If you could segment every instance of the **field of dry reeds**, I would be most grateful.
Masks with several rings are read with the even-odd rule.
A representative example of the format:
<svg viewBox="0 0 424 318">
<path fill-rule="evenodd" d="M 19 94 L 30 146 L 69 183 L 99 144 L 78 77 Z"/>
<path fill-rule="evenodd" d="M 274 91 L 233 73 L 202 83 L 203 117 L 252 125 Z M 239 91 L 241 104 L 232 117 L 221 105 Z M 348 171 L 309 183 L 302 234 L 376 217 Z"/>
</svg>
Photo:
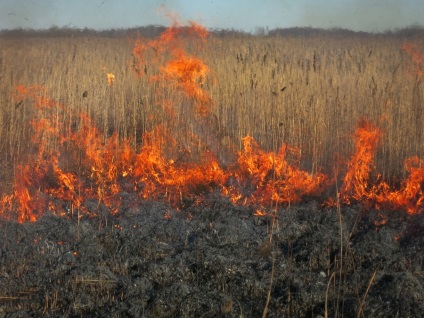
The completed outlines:
<svg viewBox="0 0 424 318">
<path fill-rule="evenodd" d="M 418 37 L 407 38 L 391 35 L 342 35 L 330 32 L 311 36 L 256 36 L 229 33 L 225 36 L 210 36 L 207 43 L 197 54 L 210 68 L 211 76 L 203 85 L 214 100 L 213 114 L 218 125 L 219 139 L 223 146 L 240 150 L 242 138 L 250 134 L 265 150 L 276 150 L 285 142 L 301 149 L 301 168 L 313 173 L 322 170 L 331 175 L 347 161 L 353 150 L 352 134 L 359 119 L 366 118 L 375 122 L 383 133 L 376 160 L 377 169 L 386 180 L 396 181 L 404 178 L 403 160 L 414 155 L 424 158 L 423 93 L 421 54 L 424 50 L 424 41 Z M 166 115 L 158 106 L 157 83 L 150 81 L 148 76 L 136 77 L 132 66 L 134 42 L 126 37 L 38 37 L 34 35 L 30 37 L 0 37 L 0 152 L 2 192 L 10 191 L 13 184 L 14 166 L 20 156 L 26 152 L 31 142 L 31 131 L 29 123 L 35 114 L 32 105 L 18 96 L 15 89 L 19 85 L 44 87 L 47 96 L 65 106 L 64 123 L 80 110 L 87 111 L 104 134 L 104 139 L 116 131 L 123 138 L 130 138 L 134 149 L 140 145 L 143 132 L 153 129 Z M 157 63 L 146 63 L 143 73 L 152 74 Z M 163 89 L 163 96 L 173 97 L 172 87 Z M 108 84 L 107 73 L 115 74 L 113 85 Z"/>
<path fill-rule="evenodd" d="M 370 34 L 336 31 L 295 30 L 291 32 L 274 31 L 258 36 L 236 32 L 215 32 L 206 37 L 206 29 L 194 23 L 186 28 L 150 29 L 152 36 L 139 39 L 121 33 L 59 32 L 0 33 L 0 235 L 3 239 L 0 248 L 0 314 L 30 312 L 45 316 L 112 316 L 251 317 L 342 317 L 395 316 L 418 317 L 423 310 L 424 183 L 423 68 L 424 37 L 406 33 Z"/>
</svg>

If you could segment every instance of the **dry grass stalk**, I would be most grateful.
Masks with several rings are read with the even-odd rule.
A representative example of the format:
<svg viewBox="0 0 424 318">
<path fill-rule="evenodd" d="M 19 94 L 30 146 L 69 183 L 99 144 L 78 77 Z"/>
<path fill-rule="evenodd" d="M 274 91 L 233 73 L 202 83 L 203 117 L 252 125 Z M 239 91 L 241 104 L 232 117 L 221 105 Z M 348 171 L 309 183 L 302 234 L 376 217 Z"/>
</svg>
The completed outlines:
<svg viewBox="0 0 424 318">
<path fill-rule="evenodd" d="M 250 134 L 266 149 L 275 150 L 284 142 L 300 147 L 302 151 L 301 167 L 313 172 L 320 168 L 329 171 L 334 162 L 346 157 L 352 149 L 351 136 L 359 117 L 366 117 L 381 124 L 384 135 L 376 164 L 385 178 L 395 177 L 404 178 L 403 160 L 413 155 L 424 157 L 421 138 L 424 134 L 420 108 L 424 86 L 406 72 L 410 58 L 401 49 L 404 39 L 388 36 L 337 38 L 322 36 L 317 38 L 267 37 L 225 37 L 211 40 L 200 56 L 213 72 L 213 78 L 203 84 L 217 104 L 216 115 L 221 140 L 231 140 L 235 147 L 241 147 L 241 139 Z M 31 132 L 27 124 L 33 115 L 32 105 L 27 101 L 12 99 L 15 85 L 43 85 L 51 98 L 65 105 L 64 121 L 80 110 L 88 111 L 107 138 L 115 130 L 121 138 L 131 138 L 133 147 L 140 145 L 142 133 L 166 121 L 164 113 L 157 107 L 157 89 L 144 77 L 136 79 L 130 66 L 132 44 L 125 39 L 87 38 L 62 39 L 30 38 L 26 41 L 2 38 L 0 42 L 3 80 L 0 86 L 0 100 L 3 106 L 0 111 L 0 135 L 1 163 L 6 166 L 13 166 L 17 157 L 28 150 Z M 161 100 L 175 98 L 172 88 L 162 90 Z M 112 86 L 104 78 L 111 73 L 117 76 Z M 10 180 L 13 175 L 13 168 L 6 170 L 4 180 Z M 416 48 L 422 52 L 424 44 L 417 41 Z M 155 65 L 148 65 L 149 73 L 155 73 Z M 65 135 L 73 128 L 63 127 Z M 177 97 L 175 103 L 184 102 Z"/>
</svg>

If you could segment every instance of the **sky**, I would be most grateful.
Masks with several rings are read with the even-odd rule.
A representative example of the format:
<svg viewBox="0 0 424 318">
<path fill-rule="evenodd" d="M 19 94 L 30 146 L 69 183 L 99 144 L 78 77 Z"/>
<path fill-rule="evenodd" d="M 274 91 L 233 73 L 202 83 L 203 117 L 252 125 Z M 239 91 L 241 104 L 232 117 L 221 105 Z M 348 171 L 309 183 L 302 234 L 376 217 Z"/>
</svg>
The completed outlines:
<svg viewBox="0 0 424 318">
<path fill-rule="evenodd" d="M 183 23 L 189 19 L 212 29 L 233 29 L 254 32 L 259 26 L 271 29 L 293 27 L 344 28 L 356 31 L 378 32 L 416 25 L 424 26 L 424 0 L 161 0 L 0 0 L 0 29 L 28 28 L 37 29 L 45 29 L 55 26 L 61 27 L 102 29 L 123 28 L 151 25 L 170 25 L 170 20 L 166 18 L 166 12 L 170 12 L 179 16 L 179 20 Z"/>
</svg>

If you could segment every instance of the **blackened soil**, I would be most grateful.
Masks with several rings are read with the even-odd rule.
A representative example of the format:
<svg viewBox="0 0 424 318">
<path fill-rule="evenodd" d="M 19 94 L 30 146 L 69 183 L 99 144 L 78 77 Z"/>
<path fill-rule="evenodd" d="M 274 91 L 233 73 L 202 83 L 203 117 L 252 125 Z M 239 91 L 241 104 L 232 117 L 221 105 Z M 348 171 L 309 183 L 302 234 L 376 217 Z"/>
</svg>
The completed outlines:
<svg viewBox="0 0 424 318">
<path fill-rule="evenodd" d="M 110 216 L 106 208 L 91 202 L 85 203 L 88 209 L 97 209 L 99 216 L 94 218 L 61 218 L 47 214 L 35 223 L 20 224 L 0 220 L 0 317 L 261 317 L 266 310 L 268 317 L 400 317 L 424 317 L 424 215 L 410 216 L 403 212 L 365 211 L 358 207 L 328 208 L 322 208 L 314 201 L 274 211 L 275 216 L 254 216 L 254 209 L 247 207 L 237 207 L 221 197 L 212 195 L 201 204 L 177 211 L 160 202 L 131 203 L 137 200 L 126 194 L 118 215 Z"/>
</svg>

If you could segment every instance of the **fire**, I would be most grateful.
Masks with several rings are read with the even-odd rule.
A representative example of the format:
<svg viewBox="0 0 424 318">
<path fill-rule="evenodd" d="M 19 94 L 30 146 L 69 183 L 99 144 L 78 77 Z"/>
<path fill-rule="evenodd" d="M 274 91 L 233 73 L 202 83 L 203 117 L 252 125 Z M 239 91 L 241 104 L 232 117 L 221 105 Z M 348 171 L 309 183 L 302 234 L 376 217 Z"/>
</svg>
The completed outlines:
<svg viewBox="0 0 424 318">
<path fill-rule="evenodd" d="M 309 174 L 298 167 L 298 163 L 300 158 L 300 150 L 295 147 L 291 147 L 285 144 L 281 146 L 277 153 L 263 151 L 255 141 L 250 137 L 244 137 L 243 142 L 244 147 L 243 151 L 239 153 L 238 166 L 235 172 L 235 176 L 238 181 L 243 192 L 239 195 L 239 199 L 245 199 L 244 204 L 257 204 L 261 205 L 278 204 L 288 204 L 300 202 L 302 197 L 310 195 L 319 196 L 324 189 L 327 178 L 324 174 L 318 173 L 314 175 Z M 289 157 L 293 158 L 290 164 L 288 160 Z"/>
<path fill-rule="evenodd" d="M 383 190 L 382 193 L 377 196 L 376 201 L 383 206 L 387 205 L 394 209 L 405 209 L 409 214 L 418 213 L 424 211 L 424 161 L 415 156 L 405 160 L 405 168 L 409 175 L 407 179 L 403 181 L 401 188 L 398 190 L 391 190 L 384 182 L 382 186 Z"/>
<path fill-rule="evenodd" d="M 212 99 L 209 93 L 202 88 L 209 73 L 209 68 L 201 59 L 191 55 L 186 52 L 187 42 L 198 40 L 195 45 L 200 49 L 205 42 L 209 32 L 204 27 L 192 22 L 186 27 L 180 26 L 178 22 L 174 20 L 173 24 L 155 40 L 144 42 L 138 39 L 135 43 L 133 54 L 134 59 L 133 68 L 138 76 L 143 76 L 141 69 L 145 70 L 144 74 L 146 74 L 149 56 L 149 52 L 154 52 L 154 59 L 159 63 L 159 59 L 166 59 L 160 69 L 158 74 L 149 76 L 152 81 L 161 83 L 162 80 L 170 86 L 174 85 L 185 96 L 191 100 L 194 101 L 197 113 L 204 116 L 208 115 L 212 104 Z"/>
<path fill-rule="evenodd" d="M 59 113 L 63 106 L 44 96 L 44 90 L 36 88 L 27 88 L 17 87 L 17 94 L 27 93 L 37 111 L 35 117 L 31 122 L 31 126 L 33 133 L 32 143 L 34 147 L 23 161 L 30 163 L 17 165 L 13 195 L 5 196 L 2 200 L 2 214 L 13 208 L 19 211 L 17 218 L 18 222 L 29 221 L 34 221 L 47 210 L 60 215 L 67 214 L 71 207 L 79 210 L 84 213 L 89 213 L 82 204 L 85 199 L 94 199 L 110 208 L 111 212 L 115 211 L 120 205 L 116 195 L 120 190 L 119 179 L 129 173 L 132 168 L 131 158 L 133 154 L 128 141 L 118 142 L 116 133 L 102 142 L 102 133 L 97 129 L 89 116 L 83 112 L 73 118 L 76 129 L 68 133 L 64 127 L 72 126 L 64 122 Z M 63 170 L 64 165 L 68 167 L 69 171 Z"/>
<path fill-rule="evenodd" d="M 424 161 L 415 156 L 405 160 L 405 168 L 409 175 L 407 179 L 403 181 L 400 189 L 393 189 L 376 172 L 374 179 L 371 176 L 375 169 L 374 158 L 378 143 L 381 133 L 377 126 L 370 122 L 362 121 L 358 127 L 355 134 L 355 153 L 351 158 L 348 164 L 348 170 L 343 180 L 343 185 L 340 191 L 340 201 L 346 204 L 350 204 L 352 200 L 374 208 L 396 209 L 405 210 L 409 213 L 419 213 L 423 211 L 424 205 Z"/>
<path fill-rule="evenodd" d="M 343 185 L 340 191 L 340 198 L 341 202 L 349 204 L 352 200 L 361 201 L 368 200 L 372 194 L 374 190 L 369 188 L 373 186 L 370 183 L 370 175 L 374 167 L 374 157 L 377 145 L 381 136 L 381 133 L 377 126 L 368 121 L 362 120 L 359 124 L 355 134 L 355 152 L 348 164 L 348 170 L 343 180 Z"/>
<path fill-rule="evenodd" d="M 134 176 L 140 185 L 142 198 L 153 198 L 158 199 L 165 196 L 167 200 L 175 205 L 179 205 L 184 198 L 188 198 L 195 195 L 201 195 L 202 193 L 211 191 L 216 187 L 224 183 L 226 177 L 223 170 L 219 166 L 213 155 L 205 155 L 204 162 L 200 164 L 186 164 L 178 165 L 172 160 L 166 160 L 159 143 L 153 142 L 152 133 L 163 135 L 165 133 L 160 126 L 157 131 L 145 134 L 145 143 L 136 157 L 134 165 Z"/>
<path fill-rule="evenodd" d="M 268 214 L 268 213 L 260 209 L 257 209 L 254 214 L 256 216 L 267 216 Z"/>
<path fill-rule="evenodd" d="M 44 96 L 44 90 L 39 95 L 31 93 L 37 112 L 32 122 L 34 148 L 25 159 L 28 164 L 19 165 L 16 170 L 14 191 L 11 195 L 3 197 L 1 203 L 1 214 L 5 217 L 11 217 L 10 210 L 19 211 L 17 218 L 18 222 L 34 221 L 46 211 L 50 211 L 61 216 L 70 215 L 71 211 L 77 210 L 90 216 L 96 215 L 96 211 L 88 211 L 83 204 L 85 200 L 94 199 L 108 208 L 112 214 L 118 210 L 120 203 L 119 194 L 124 183 L 133 185 L 133 189 L 143 199 L 165 200 L 175 207 L 184 207 L 187 202 L 198 202 L 203 195 L 215 191 L 229 197 L 237 204 L 251 204 L 266 207 L 299 202 L 304 195 L 320 195 L 327 178 L 322 174 L 311 175 L 299 169 L 297 164 L 300 156 L 299 149 L 285 145 L 276 153 L 263 151 L 251 137 L 244 138 L 244 149 L 239 154 L 238 160 L 226 169 L 222 168 L 214 153 L 206 151 L 199 162 L 180 162 L 167 156 L 164 150 L 177 145 L 177 140 L 162 126 L 158 126 L 154 131 L 144 133 L 143 146 L 136 152 L 130 146 L 130 140 L 121 140 L 116 133 L 106 138 L 86 113 L 82 112 L 72 118 L 74 130 L 68 131 L 64 128 L 71 126 L 56 114 L 63 106 Z M 19 88 L 21 93 L 33 91 Z"/>
<path fill-rule="evenodd" d="M 202 89 L 206 77 L 210 69 L 199 59 L 194 57 L 186 56 L 184 52 L 179 52 L 178 56 L 167 63 L 163 70 L 165 80 L 173 82 L 178 88 L 179 86 L 186 96 L 193 99 L 196 105 L 196 111 L 203 116 L 205 116 L 209 114 L 210 109 L 208 104 L 211 102 L 211 97 L 206 91 Z"/>
<path fill-rule="evenodd" d="M 142 136 L 142 144 L 136 148 L 131 141 L 115 133 L 107 134 L 98 128 L 88 114 L 82 111 L 65 120 L 62 115 L 67 107 L 48 97 L 45 89 L 38 86 L 17 86 L 14 95 L 15 100 L 30 102 L 34 109 L 31 121 L 32 139 L 28 153 L 17 163 L 13 192 L 0 198 L 0 215 L 5 218 L 15 219 L 19 222 L 36 221 L 46 210 L 61 216 L 72 217 L 75 210 L 79 215 L 96 216 L 101 205 L 112 214 L 117 212 L 121 203 L 120 193 L 132 191 L 142 200 L 162 200 L 177 208 L 183 208 L 191 204 L 199 204 L 204 196 L 213 192 L 229 198 L 235 205 L 252 205 L 257 216 L 269 215 L 266 211 L 277 211 L 277 207 L 301 202 L 305 197 L 320 196 L 331 184 L 328 176 L 320 172 L 312 174 L 300 168 L 301 150 L 283 143 L 277 152 L 263 150 L 253 138 L 248 136 L 243 139 L 243 148 L 237 153 L 233 153 L 221 144 L 218 131 L 214 129 L 214 102 L 211 95 L 205 88 L 209 82 L 210 69 L 201 59 L 187 49 L 195 50 L 202 47 L 208 36 L 206 29 L 194 23 L 183 27 L 175 23 L 155 40 L 146 41 L 136 40 L 133 52 L 134 60 L 133 67 L 139 77 L 149 74 L 149 80 L 158 87 L 157 96 L 158 105 L 167 115 L 162 123 Z M 424 207 L 424 161 L 415 156 L 405 161 L 405 168 L 409 175 L 398 189 L 391 188 L 376 171 L 374 159 L 382 134 L 376 124 L 364 120 L 359 123 L 354 136 L 355 151 L 348 162 L 339 195 L 341 204 L 360 203 L 372 208 L 405 210 L 409 213 L 421 213 Z M 411 53 L 421 75 L 421 61 L 413 49 L 405 46 L 404 50 Z M 97 202 L 97 210 L 85 207 L 88 200 Z M 112 73 L 107 73 L 108 84 L 112 85 L 115 77 Z M 147 72 L 148 64 L 154 62 L 159 66 Z M 161 95 L 160 91 L 171 91 L 174 95 L 170 97 Z M 168 213 L 163 217 L 167 218 L 172 216 Z"/>
<path fill-rule="evenodd" d="M 113 85 L 115 79 L 115 75 L 112 73 L 107 73 L 107 81 L 109 86 Z"/>
</svg>

